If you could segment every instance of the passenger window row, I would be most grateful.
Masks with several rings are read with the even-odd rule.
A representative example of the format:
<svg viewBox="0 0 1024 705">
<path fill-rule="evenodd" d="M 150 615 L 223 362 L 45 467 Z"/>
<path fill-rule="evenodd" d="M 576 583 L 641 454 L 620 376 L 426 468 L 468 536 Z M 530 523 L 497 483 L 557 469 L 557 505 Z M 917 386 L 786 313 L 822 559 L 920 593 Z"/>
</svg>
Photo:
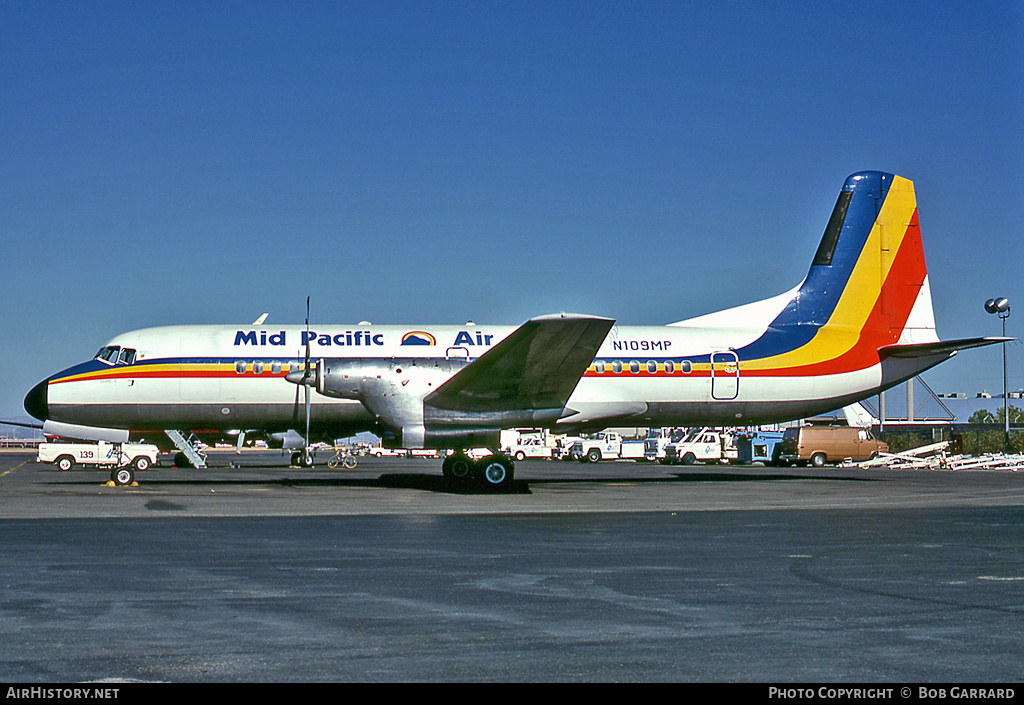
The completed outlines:
<svg viewBox="0 0 1024 705">
<path fill-rule="evenodd" d="M 603 361 L 595 361 L 591 368 L 596 374 L 603 374 L 608 370 L 615 374 L 621 374 L 625 368 L 631 374 L 639 374 L 642 366 L 640 361 L 632 360 L 627 363 L 620 360 L 615 360 L 608 364 Z M 684 360 L 678 363 L 668 360 L 660 364 L 661 371 L 667 374 L 674 374 L 678 372 L 684 374 L 689 374 L 693 368 L 689 360 Z M 648 360 L 642 367 L 649 374 L 655 374 L 659 372 L 659 363 L 654 360 Z"/>
<path fill-rule="evenodd" d="M 243 360 L 239 360 L 235 362 L 235 369 L 237 374 L 242 375 L 249 371 L 256 375 L 260 375 L 268 372 L 273 375 L 279 375 L 293 371 L 301 371 L 304 367 L 303 361 L 272 361 L 269 363 L 259 360 L 250 362 Z"/>
</svg>

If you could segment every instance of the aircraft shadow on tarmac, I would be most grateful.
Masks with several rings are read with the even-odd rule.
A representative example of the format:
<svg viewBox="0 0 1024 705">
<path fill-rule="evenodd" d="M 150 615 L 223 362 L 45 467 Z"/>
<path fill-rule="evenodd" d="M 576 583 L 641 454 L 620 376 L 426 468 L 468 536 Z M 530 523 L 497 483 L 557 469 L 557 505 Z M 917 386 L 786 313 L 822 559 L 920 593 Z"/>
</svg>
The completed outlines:
<svg viewBox="0 0 1024 705">
<path fill-rule="evenodd" d="M 510 489 L 499 492 L 476 483 L 454 483 L 440 475 L 425 473 L 384 473 L 375 478 L 305 477 L 253 478 L 208 477 L 182 478 L 161 478 L 158 474 L 137 476 L 140 487 L 156 487 L 167 489 L 177 486 L 200 487 L 257 486 L 277 485 L 286 488 L 339 488 L 356 487 L 390 489 L 409 489 L 450 495 L 531 494 L 531 486 L 546 485 L 634 485 L 697 483 L 738 483 L 812 480 L 830 482 L 876 482 L 878 479 L 806 474 L 753 474 L 718 472 L 678 472 L 668 476 L 648 477 L 622 476 L 566 478 L 567 477 L 516 479 Z M 94 485 L 93 481 L 69 480 L 54 484 L 79 485 Z"/>
</svg>

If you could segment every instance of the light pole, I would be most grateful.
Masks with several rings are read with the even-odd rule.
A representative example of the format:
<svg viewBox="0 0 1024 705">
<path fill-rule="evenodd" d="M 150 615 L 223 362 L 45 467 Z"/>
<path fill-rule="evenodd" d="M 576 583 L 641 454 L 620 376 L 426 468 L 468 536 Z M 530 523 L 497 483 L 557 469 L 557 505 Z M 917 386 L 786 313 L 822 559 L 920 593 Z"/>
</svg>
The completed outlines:
<svg viewBox="0 0 1024 705">
<path fill-rule="evenodd" d="M 1010 453 L 1007 374 L 1006 341 L 1002 341 L 1003 361 L 1004 417 L 1004 446 L 1006 454 Z M 1003 297 L 989 299 L 985 304 L 985 310 L 991 314 L 997 314 L 1002 322 L 1002 335 L 1005 340 L 1006 334 L 1006 320 L 1010 314 L 1010 306 L 1007 298 Z"/>
</svg>

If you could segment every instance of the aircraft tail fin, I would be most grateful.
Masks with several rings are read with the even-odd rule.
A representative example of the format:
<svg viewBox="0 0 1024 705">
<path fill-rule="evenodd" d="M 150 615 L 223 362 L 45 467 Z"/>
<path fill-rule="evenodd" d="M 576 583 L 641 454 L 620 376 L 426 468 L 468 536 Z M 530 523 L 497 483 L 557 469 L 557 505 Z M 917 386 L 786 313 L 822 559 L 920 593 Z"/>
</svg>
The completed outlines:
<svg viewBox="0 0 1024 705">
<path fill-rule="evenodd" d="M 879 365 L 882 348 L 940 343 L 937 334 L 913 183 L 897 175 L 874 171 L 853 173 L 844 183 L 805 280 L 768 327 L 768 331 L 744 351 L 760 369 L 815 374 L 842 373 Z"/>
<path fill-rule="evenodd" d="M 874 351 L 884 345 L 938 342 L 913 182 L 901 177 L 881 172 L 859 172 L 848 177 L 841 191 L 806 278 L 795 300 L 794 321 L 804 326 L 826 327 L 849 332 L 858 332 L 871 343 Z"/>
</svg>

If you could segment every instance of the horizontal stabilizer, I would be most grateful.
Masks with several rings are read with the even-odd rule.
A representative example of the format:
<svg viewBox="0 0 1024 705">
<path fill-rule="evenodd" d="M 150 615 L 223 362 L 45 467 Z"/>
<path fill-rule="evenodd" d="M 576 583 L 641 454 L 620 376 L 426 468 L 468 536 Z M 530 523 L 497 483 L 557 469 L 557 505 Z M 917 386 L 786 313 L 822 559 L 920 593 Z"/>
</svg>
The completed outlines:
<svg viewBox="0 0 1024 705">
<path fill-rule="evenodd" d="M 897 344 L 880 347 L 878 351 L 883 358 L 889 357 L 900 358 L 916 358 L 940 355 L 951 355 L 961 350 L 986 346 L 994 344 L 1016 340 L 1015 338 L 993 337 L 980 337 L 927 343 L 909 344 Z"/>
<path fill-rule="evenodd" d="M 556 314 L 531 319 L 448 380 L 424 399 L 426 403 L 440 409 L 477 412 L 550 409 L 562 410 L 614 323 L 612 319 L 571 314 Z"/>
</svg>

